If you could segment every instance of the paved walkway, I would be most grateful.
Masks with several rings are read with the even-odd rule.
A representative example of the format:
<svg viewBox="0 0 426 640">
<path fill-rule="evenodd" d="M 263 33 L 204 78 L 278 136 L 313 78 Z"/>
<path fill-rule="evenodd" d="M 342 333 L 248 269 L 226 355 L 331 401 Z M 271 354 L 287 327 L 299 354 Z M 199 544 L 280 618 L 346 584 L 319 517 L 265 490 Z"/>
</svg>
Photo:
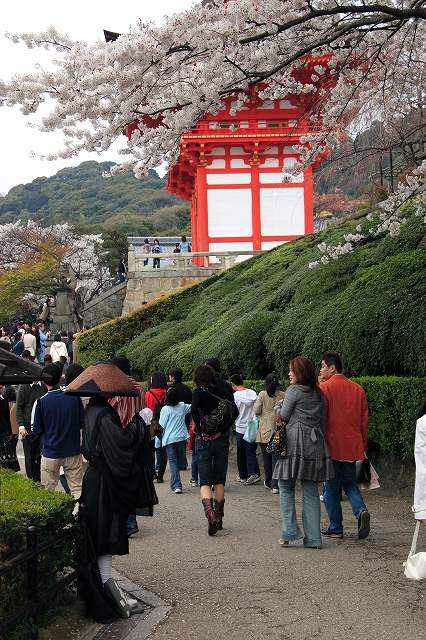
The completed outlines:
<svg viewBox="0 0 426 640">
<path fill-rule="evenodd" d="M 341 640 L 348 638 L 355 640 L 412 640 L 425 637 L 426 619 L 425 603 L 426 583 L 410 582 L 403 577 L 402 563 L 407 554 L 414 526 L 408 500 L 386 496 L 379 490 L 367 495 L 372 521 L 372 533 L 366 541 L 357 541 L 355 522 L 347 502 L 344 503 L 346 534 L 343 541 L 325 540 L 323 550 L 306 550 L 298 543 L 287 549 L 280 548 L 277 543 L 280 533 L 279 497 L 273 495 L 261 485 L 246 487 L 235 481 L 235 471 L 231 468 L 226 502 L 224 530 L 211 539 L 207 535 L 206 520 L 202 513 L 198 489 L 188 487 L 189 472 L 182 473 L 185 490 L 182 495 L 172 494 L 167 483 L 157 486 L 160 503 L 153 518 L 139 518 L 140 533 L 131 538 L 131 555 L 115 559 L 114 565 L 120 572 L 145 589 L 155 592 L 174 606 L 170 615 L 153 633 L 152 640 L 196 639 L 211 640 L 231 639 L 236 640 Z"/>
</svg>

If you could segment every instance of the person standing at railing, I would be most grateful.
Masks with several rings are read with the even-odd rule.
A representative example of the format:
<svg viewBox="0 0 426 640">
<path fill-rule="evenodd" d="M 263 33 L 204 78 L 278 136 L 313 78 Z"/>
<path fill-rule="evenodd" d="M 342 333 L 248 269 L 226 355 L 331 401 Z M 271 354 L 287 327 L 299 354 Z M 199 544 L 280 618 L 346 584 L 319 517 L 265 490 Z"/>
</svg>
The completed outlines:
<svg viewBox="0 0 426 640">
<path fill-rule="evenodd" d="M 180 245 L 179 243 L 179 248 L 181 253 L 190 253 L 191 251 L 191 246 L 187 239 L 185 235 L 182 235 Z"/>
<path fill-rule="evenodd" d="M 152 253 L 155 254 L 160 254 L 161 252 L 161 247 L 158 239 L 155 239 L 154 242 L 152 249 Z M 156 257 L 154 257 L 153 262 L 153 268 L 160 268 L 160 258 Z"/>
<path fill-rule="evenodd" d="M 145 238 L 144 242 L 142 246 L 142 251 L 145 256 L 143 264 L 145 268 L 148 264 L 149 258 L 147 257 L 151 252 L 151 246 L 148 238 Z"/>
</svg>

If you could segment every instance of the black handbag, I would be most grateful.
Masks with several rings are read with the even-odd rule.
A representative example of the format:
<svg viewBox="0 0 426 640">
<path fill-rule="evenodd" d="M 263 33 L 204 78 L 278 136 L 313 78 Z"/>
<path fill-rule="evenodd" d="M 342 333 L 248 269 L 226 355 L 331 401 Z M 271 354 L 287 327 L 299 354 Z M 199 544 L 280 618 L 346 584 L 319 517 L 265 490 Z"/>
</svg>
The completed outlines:
<svg viewBox="0 0 426 640">
<path fill-rule="evenodd" d="M 364 458 L 364 460 L 356 462 L 356 482 L 359 484 L 370 484 L 371 480 L 371 473 L 370 462 L 368 458 Z"/>
<path fill-rule="evenodd" d="M 269 441 L 266 447 L 267 453 L 272 454 L 278 457 L 285 457 L 287 454 L 287 432 L 285 423 L 277 423 L 276 428 Z"/>
<path fill-rule="evenodd" d="M 16 472 L 20 471 L 20 467 L 16 453 L 17 435 L 6 433 L 0 435 L 0 467 L 11 470 Z"/>
<path fill-rule="evenodd" d="M 239 413 L 238 409 L 234 402 L 225 398 L 221 398 L 206 388 L 202 389 L 217 400 L 218 400 L 218 405 L 208 414 L 204 414 L 201 418 L 201 430 L 203 434 L 210 437 L 213 435 L 224 433 L 230 428 L 238 417 Z"/>
</svg>

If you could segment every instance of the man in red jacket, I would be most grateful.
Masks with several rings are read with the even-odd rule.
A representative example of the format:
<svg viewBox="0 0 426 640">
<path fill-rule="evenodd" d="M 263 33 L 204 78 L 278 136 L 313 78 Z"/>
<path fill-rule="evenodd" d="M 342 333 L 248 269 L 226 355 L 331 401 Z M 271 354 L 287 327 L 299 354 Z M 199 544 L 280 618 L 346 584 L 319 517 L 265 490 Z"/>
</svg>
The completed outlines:
<svg viewBox="0 0 426 640">
<path fill-rule="evenodd" d="M 362 539 L 367 537 L 370 531 L 370 516 L 356 482 L 355 461 L 364 459 L 368 440 L 368 408 L 366 396 L 362 387 L 345 377 L 342 372 L 342 360 L 336 352 L 325 352 L 323 356 L 320 375 L 323 381 L 320 386 L 327 403 L 326 440 L 330 455 L 333 461 L 335 477 L 325 483 L 324 503 L 330 520 L 329 528 L 321 533 L 329 537 L 343 538 L 343 519 L 340 498 L 342 489 L 345 491 L 358 522 L 358 537 Z"/>
</svg>

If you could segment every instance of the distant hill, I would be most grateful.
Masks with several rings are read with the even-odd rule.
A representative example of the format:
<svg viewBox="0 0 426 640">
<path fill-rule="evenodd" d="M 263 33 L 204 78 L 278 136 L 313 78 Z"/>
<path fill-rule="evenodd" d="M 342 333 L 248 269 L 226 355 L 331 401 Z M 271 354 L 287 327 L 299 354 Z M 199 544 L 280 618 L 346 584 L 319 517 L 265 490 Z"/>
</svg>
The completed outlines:
<svg viewBox="0 0 426 640">
<path fill-rule="evenodd" d="M 63 169 L 51 177 L 40 177 L 27 184 L 18 185 L 12 188 L 6 196 L 0 198 L 0 224 L 21 220 L 35 219 L 45 224 L 68 222 L 85 227 L 95 225 L 107 230 L 139 235 L 165 234 L 171 232 L 178 233 L 186 229 L 189 222 L 189 207 L 163 189 L 166 183 L 165 179 L 159 177 L 155 170 L 150 170 L 147 176 L 138 181 L 131 172 L 119 175 L 112 178 L 104 178 L 102 174 L 111 168 L 114 162 L 105 162 L 87 161 L 77 166 Z"/>
</svg>

